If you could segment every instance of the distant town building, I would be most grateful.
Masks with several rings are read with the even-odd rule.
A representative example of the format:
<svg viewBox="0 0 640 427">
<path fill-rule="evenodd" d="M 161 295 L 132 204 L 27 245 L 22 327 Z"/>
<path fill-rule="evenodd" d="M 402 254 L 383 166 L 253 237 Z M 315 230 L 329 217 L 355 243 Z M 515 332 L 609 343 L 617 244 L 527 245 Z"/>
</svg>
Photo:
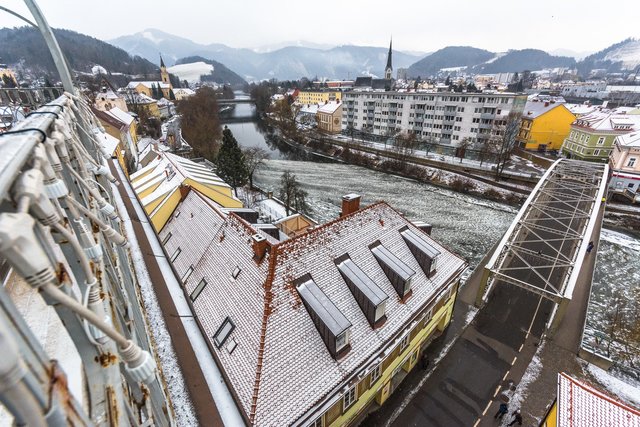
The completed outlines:
<svg viewBox="0 0 640 427">
<path fill-rule="evenodd" d="M 640 202 L 640 132 L 636 131 L 625 135 L 618 136 L 615 140 L 613 149 L 610 156 L 609 161 L 612 172 L 610 184 L 610 188 L 615 192 L 619 193 L 628 200 L 634 202 Z"/>
<path fill-rule="evenodd" d="M 335 134 L 340 133 L 341 127 L 343 104 L 339 101 L 334 102 L 328 102 L 323 105 L 320 105 L 317 111 L 317 125 L 319 130 L 325 132 Z"/>
<path fill-rule="evenodd" d="M 627 114 L 632 108 L 619 108 L 614 110 L 601 109 L 580 117 L 571 125 L 571 129 L 562 146 L 562 153 L 568 157 L 582 160 L 602 162 L 607 162 L 611 153 L 616 137 L 638 130 L 640 126 L 640 114 Z"/>
<path fill-rule="evenodd" d="M 121 142 L 122 149 L 125 151 L 125 164 L 124 166 L 126 171 L 131 171 L 138 160 L 138 153 L 137 144 L 138 140 L 137 129 L 137 124 L 133 116 L 117 107 L 114 107 L 107 111 L 102 111 L 92 107 L 93 112 L 101 123 L 107 133 Z"/>
<path fill-rule="evenodd" d="M 333 89 L 319 89 L 317 90 L 300 90 L 297 97 L 296 102 L 301 105 L 319 104 L 323 104 L 327 102 L 332 102 L 341 100 L 343 94 L 342 91 Z"/>
<path fill-rule="evenodd" d="M 195 91 L 189 88 L 174 88 L 173 90 L 176 101 L 180 101 L 181 100 L 189 97 L 195 94 Z"/>
<path fill-rule="evenodd" d="M 571 124 L 575 121 L 576 117 L 564 104 L 564 99 L 548 98 L 533 98 L 527 102 L 522 115 L 520 129 L 516 139 L 521 147 L 527 150 L 535 150 L 539 151 L 556 150 L 560 149 L 571 128 Z"/>
<path fill-rule="evenodd" d="M 131 91 L 125 95 L 125 98 L 128 109 L 133 112 L 140 111 L 140 109 L 145 109 L 148 114 L 153 117 L 160 118 L 161 116 L 157 100 L 153 99 L 152 97 L 148 96 L 143 93 L 139 93 L 135 91 Z"/>
<path fill-rule="evenodd" d="M 396 79 L 399 80 L 407 80 L 407 68 L 398 68 L 397 71 Z"/>
<path fill-rule="evenodd" d="M 248 426 L 343 426 L 351 424 L 373 404 L 382 405 L 405 376 L 415 367 L 422 355 L 422 347 L 450 324 L 460 276 L 466 267 L 465 261 L 449 251 L 383 201 L 360 209 L 358 195 L 345 195 L 341 217 L 291 238 L 280 240 L 261 226 L 255 224 L 250 212 L 219 209 L 195 188 L 183 193 L 183 200 L 172 212 L 159 234 L 165 252 L 182 283 L 196 320 Z"/>
<path fill-rule="evenodd" d="M 466 138 L 474 142 L 480 142 L 489 138 L 496 126 L 502 126 L 511 112 L 519 114 L 523 111 L 528 96 L 511 93 L 462 93 L 427 91 L 411 92 L 355 90 L 343 94 L 343 107 L 342 126 L 344 130 L 351 128 L 376 135 L 394 135 L 401 132 L 415 133 L 418 138 L 431 140 L 438 143 L 456 145 Z"/>
<path fill-rule="evenodd" d="M 115 107 L 119 108 L 119 109 L 124 111 L 128 111 L 125 98 L 118 93 L 111 85 L 107 80 L 103 80 L 101 90 L 95 95 L 95 99 L 94 104 L 95 108 L 102 111 L 107 111 Z"/>
</svg>

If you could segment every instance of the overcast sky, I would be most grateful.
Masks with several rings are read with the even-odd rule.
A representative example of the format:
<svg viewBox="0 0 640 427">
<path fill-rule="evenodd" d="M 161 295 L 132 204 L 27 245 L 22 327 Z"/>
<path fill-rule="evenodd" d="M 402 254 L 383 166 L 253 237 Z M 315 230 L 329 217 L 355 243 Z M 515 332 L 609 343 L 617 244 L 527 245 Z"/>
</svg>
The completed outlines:
<svg viewBox="0 0 640 427">
<path fill-rule="evenodd" d="M 105 40 L 151 28 L 155 28 L 202 43 L 221 43 L 234 47 L 255 47 L 299 40 L 328 45 L 348 44 L 386 46 L 392 33 L 395 49 L 428 52 L 450 45 L 468 45 L 494 51 L 525 48 L 537 48 L 549 51 L 560 48 L 576 51 L 597 51 L 628 37 L 640 37 L 640 27 L 637 20 L 640 15 L 640 3 L 636 0 L 620 0 L 610 4 L 585 0 L 539 0 L 535 1 L 503 0 L 480 2 L 470 0 L 446 1 L 409 0 L 404 2 L 365 0 L 326 0 L 322 1 L 276 0 L 169 1 L 133 0 L 82 1 L 78 0 L 40 0 L 39 4 L 52 27 L 70 29 Z M 1 5 L 31 17 L 21 0 L 0 0 Z M 21 21 L 0 10 L 0 27 L 21 26 Z"/>
</svg>

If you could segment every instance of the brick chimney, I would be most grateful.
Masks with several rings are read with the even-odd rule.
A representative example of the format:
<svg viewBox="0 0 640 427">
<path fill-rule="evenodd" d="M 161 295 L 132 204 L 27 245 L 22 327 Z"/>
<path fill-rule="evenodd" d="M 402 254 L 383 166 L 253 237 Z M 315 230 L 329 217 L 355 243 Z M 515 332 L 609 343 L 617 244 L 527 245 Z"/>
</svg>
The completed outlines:
<svg viewBox="0 0 640 427">
<path fill-rule="evenodd" d="M 260 234 L 256 233 L 251 236 L 254 253 L 254 259 L 257 263 L 261 262 L 265 255 L 268 247 L 268 242 L 265 237 Z"/>
<path fill-rule="evenodd" d="M 361 196 L 355 193 L 351 193 L 346 195 L 342 197 L 342 211 L 340 215 L 342 217 L 350 214 L 359 210 L 360 206 L 360 200 Z"/>
</svg>

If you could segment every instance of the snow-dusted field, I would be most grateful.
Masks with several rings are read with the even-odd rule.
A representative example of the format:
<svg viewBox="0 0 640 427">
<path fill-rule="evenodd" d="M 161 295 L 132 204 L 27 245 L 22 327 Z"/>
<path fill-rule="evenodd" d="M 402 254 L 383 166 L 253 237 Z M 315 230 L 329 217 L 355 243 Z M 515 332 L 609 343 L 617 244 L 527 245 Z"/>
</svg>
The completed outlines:
<svg viewBox="0 0 640 427">
<path fill-rule="evenodd" d="M 172 74 L 177 75 L 181 81 L 186 80 L 190 83 L 200 82 L 200 75 L 207 75 L 214 71 L 214 66 L 201 61 L 198 62 L 176 65 L 167 68 L 168 72 Z"/>
</svg>

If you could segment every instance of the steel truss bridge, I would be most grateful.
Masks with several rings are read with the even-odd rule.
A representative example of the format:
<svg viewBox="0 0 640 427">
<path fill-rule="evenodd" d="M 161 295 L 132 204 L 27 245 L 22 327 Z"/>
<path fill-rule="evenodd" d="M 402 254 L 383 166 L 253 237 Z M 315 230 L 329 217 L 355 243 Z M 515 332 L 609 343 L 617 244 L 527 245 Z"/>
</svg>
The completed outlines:
<svg viewBox="0 0 640 427">
<path fill-rule="evenodd" d="M 551 166 L 536 186 L 499 243 L 495 252 L 485 267 L 482 281 L 476 304 L 481 304 L 488 296 L 491 290 L 502 283 L 510 283 L 554 302 L 554 308 L 547 325 L 551 333 L 557 328 L 576 287 L 579 273 L 595 226 L 603 205 L 608 179 L 608 165 L 574 160 L 560 159 Z"/>
</svg>

